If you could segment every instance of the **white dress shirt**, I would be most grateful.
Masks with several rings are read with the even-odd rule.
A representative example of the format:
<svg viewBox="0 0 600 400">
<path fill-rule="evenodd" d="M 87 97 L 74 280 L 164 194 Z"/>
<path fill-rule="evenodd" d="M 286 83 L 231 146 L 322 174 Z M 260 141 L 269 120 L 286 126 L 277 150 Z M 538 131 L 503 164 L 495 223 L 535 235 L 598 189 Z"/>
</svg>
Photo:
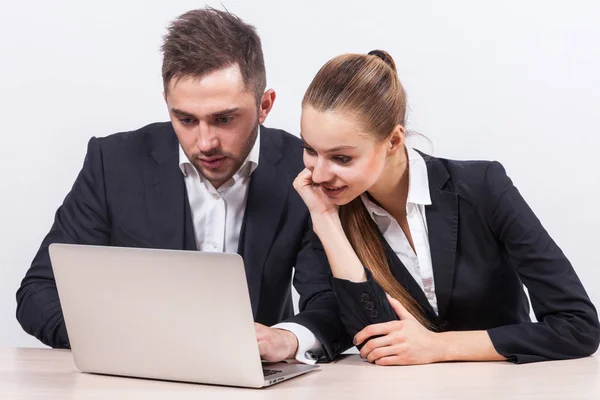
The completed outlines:
<svg viewBox="0 0 600 400">
<path fill-rule="evenodd" d="M 183 173 L 193 222 L 196 245 L 198 251 L 237 253 L 241 229 L 244 217 L 250 178 L 253 171 L 258 167 L 260 148 L 260 131 L 254 145 L 246 159 L 236 173 L 216 190 L 211 182 L 204 178 L 189 160 L 181 147 L 179 151 L 179 164 Z"/>
<path fill-rule="evenodd" d="M 206 179 L 202 176 L 189 160 L 181 147 L 179 149 L 179 165 L 184 177 L 193 222 L 196 247 L 200 251 L 237 253 L 241 229 L 246 207 L 249 184 L 251 175 L 258 166 L 260 151 L 260 127 L 255 143 L 246 159 L 236 173 L 226 182 L 217 189 Z M 292 323 L 282 323 L 273 327 L 290 331 L 295 334 L 298 339 L 298 350 L 296 356 L 298 361 L 312 364 L 316 362 L 316 357 L 311 354 L 318 354 L 321 349 L 321 345 L 312 332 L 300 324 Z"/>
<path fill-rule="evenodd" d="M 366 193 L 361 196 L 364 205 L 387 242 L 414 279 L 418 283 L 436 314 L 438 310 L 432 266 L 425 210 L 425 206 L 431 204 L 427 168 L 423 157 L 412 148 L 407 147 L 408 163 L 409 185 L 406 209 L 408 226 L 414 243 L 415 250 L 413 250 L 408 239 L 393 216 L 373 202 Z"/>
</svg>

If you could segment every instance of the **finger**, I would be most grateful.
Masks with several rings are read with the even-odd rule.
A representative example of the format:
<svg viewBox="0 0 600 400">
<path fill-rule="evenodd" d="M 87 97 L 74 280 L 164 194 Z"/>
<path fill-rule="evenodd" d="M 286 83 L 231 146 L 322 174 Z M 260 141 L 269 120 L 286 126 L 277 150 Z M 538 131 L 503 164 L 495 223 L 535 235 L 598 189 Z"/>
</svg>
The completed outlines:
<svg viewBox="0 0 600 400">
<path fill-rule="evenodd" d="M 259 353 L 262 360 L 269 362 L 278 362 L 283 360 L 286 356 L 279 356 L 274 344 L 269 340 L 263 340 L 258 342 Z"/>
<path fill-rule="evenodd" d="M 361 348 L 360 352 L 361 358 L 367 358 L 370 353 L 377 348 L 382 347 L 388 346 L 402 342 L 404 338 L 400 335 L 395 335 L 392 333 L 387 335 L 380 337 L 370 339 L 366 341 L 365 345 Z"/>
<path fill-rule="evenodd" d="M 397 300 L 393 298 L 388 294 L 386 292 L 386 295 L 388 299 L 388 301 L 396 313 L 400 320 L 416 320 L 416 318 Z"/>
<path fill-rule="evenodd" d="M 304 179 L 309 178 L 312 176 L 312 171 L 307 168 L 305 168 L 300 172 L 299 176 L 303 177 Z"/>
<path fill-rule="evenodd" d="M 267 327 L 261 324 L 257 323 L 255 323 L 255 329 L 257 340 L 261 340 L 265 339 L 268 335 L 269 332 Z"/>
<path fill-rule="evenodd" d="M 395 355 L 389 355 L 391 356 L 382 357 L 376 360 L 375 363 L 377 365 L 387 366 L 396 365 L 407 365 L 403 358 L 401 356 Z"/>
<path fill-rule="evenodd" d="M 309 185 L 312 185 L 312 172 L 308 169 L 306 168 L 300 172 L 294 181 L 293 186 L 296 188 L 298 188 Z"/>
<path fill-rule="evenodd" d="M 380 347 L 375 349 L 368 355 L 367 360 L 371 363 L 373 363 L 381 358 L 389 356 L 398 356 L 399 346 L 397 345 L 390 346 Z"/>
<path fill-rule="evenodd" d="M 399 321 L 393 321 L 389 322 L 370 325 L 365 328 L 355 335 L 353 343 L 355 345 L 359 345 L 369 338 L 373 336 L 382 336 L 387 334 L 394 330 L 394 326 Z"/>
<path fill-rule="evenodd" d="M 261 340 L 259 340 L 258 342 L 257 340 L 259 351 L 260 356 L 264 359 L 267 354 L 268 349 L 268 345 L 267 341 Z"/>
</svg>

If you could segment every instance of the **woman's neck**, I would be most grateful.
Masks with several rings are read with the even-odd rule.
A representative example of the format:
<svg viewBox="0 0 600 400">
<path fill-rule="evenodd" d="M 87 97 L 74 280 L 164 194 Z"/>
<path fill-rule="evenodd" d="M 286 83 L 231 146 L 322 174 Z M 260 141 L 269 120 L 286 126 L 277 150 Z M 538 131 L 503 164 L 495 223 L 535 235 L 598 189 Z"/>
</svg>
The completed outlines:
<svg viewBox="0 0 600 400">
<path fill-rule="evenodd" d="M 368 190 L 368 194 L 384 209 L 398 220 L 402 218 L 406 215 L 406 205 L 407 201 L 409 184 L 408 161 L 406 150 L 396 153 L 395 157 L 388 159 L 381 175 L 375 184 Z"/>
</svg>

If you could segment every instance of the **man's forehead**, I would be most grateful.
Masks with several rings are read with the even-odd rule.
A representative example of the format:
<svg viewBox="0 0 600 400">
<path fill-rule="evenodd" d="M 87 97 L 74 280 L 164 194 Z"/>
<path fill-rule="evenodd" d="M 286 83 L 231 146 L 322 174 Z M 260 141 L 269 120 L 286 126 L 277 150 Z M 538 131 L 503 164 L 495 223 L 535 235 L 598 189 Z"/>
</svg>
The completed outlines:
<svg viewBox="0 0 600 400">
<path fill-rule="evenodd" d="M 256 103 L 252 92 L 247 90 L 243 84 L 238 85 L 232 80 L 225 79 L 220 81 L 214 77 L 210 77 L 210 81 L 206 81 L 202 78 L 183 77 L 172 83 L 167 93 L 167 101 L 171 111 L 177 110 L 179 114 L 186 114 L 194 115 L 198 117 L 208 115 L 223 114 L 256 107 Z"/>
<path fill-rule="evenodd" d="M 199 75 L 190 74 L 172 77 L 168 85 L 168 91 L 193 88 L 195 90 L 204 90 L 208 91 L 219 90 L 226 90 L 234 92 L 246 91 L 246 87 L 240 70 L 236 63 L 234 64 Z"/>
</svg>

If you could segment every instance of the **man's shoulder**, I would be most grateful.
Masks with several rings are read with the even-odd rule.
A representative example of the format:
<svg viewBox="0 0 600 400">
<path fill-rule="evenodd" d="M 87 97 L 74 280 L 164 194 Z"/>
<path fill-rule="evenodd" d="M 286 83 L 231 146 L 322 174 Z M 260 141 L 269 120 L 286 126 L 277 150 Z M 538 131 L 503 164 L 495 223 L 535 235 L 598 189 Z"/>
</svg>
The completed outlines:
<svg viewBox="0 0 600 400">
<path fill-rule="evenodd" d="M 169 122 L 159 122 L 155 123 L 152 123 L 135 130 L 119 132 L 96 138 L 100 145 L 110 147 L 115 146 L 138 145 L 146 142 L 151 143 L 162 136 L 169 136 L 174 134 L 171 123 Z"/>
<path fill-rule="evenodd" d="M 297 150 L 297 149 L 302 147 L 302 142 L 300 138 L 284 130 L 275 128 L 270 128 L 263 126 L 261 128 L 261 137 L 266 137 L 274 141 L 278 142 L 282 145 L 286 147 L 290 147 Z"/>
<path fill-rule="evenodd" d="M 300 138 L 282 129 L 268 128 L 263 126 L 261 129 L 261 151 L 271 151 L 279 153 L 281 162 L 288 166 L 296 172 L 299 168 L 303 168 L 302 152 L 303 146 Z"/>
<path fill-rule="evenodd" d="M 113 156 L 126 155 L 131 156 L 137 154 L 147 153 L 154 148 L 162 146 L 168 143 L 177 144 L 177 139 L 170 122 L 158 122 L 147 125 L 135 130 L 119 132 L 102 137 L 98 137 L 94 139 L 107 157 Z"/>
</svg>

